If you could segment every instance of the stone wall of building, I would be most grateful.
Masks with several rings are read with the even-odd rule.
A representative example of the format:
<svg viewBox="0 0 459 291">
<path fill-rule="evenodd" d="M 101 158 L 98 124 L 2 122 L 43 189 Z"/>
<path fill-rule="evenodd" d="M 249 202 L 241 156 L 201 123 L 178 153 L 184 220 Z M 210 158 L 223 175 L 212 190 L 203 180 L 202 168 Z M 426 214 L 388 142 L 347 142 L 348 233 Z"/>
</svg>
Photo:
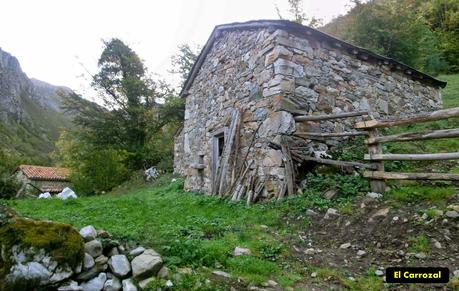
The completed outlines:
<svg viewBox="0 0 459 291">
<path fill-rule="evenodd" d="M 277 140 L 281 134 L 291 135 L 296 131 L 344 131 L 349 129 L 355 121 L 314 123 L 295 123 L 291 110 L 304 110 L 311 114 L 332 113 L 360 110 L 371 110 L 382 117 L 433 110 L 441 107 L 441 97 L 438 89 L 421 84 L 403 73 L 385 65 L 367 62 L 337 48 L 332 48 L 329 44 L 291 34 L 285 31 L 267 28 L 263 29 L 223 31 L 214 43 L 191 86 L 187 97 L 183 135 L 183 153 L 176 152 L 176 158 L 181 156 L 181 165 L 176 169 L 186 176 L 185 189 L 210 193 L 212 181 L 212 141 L 215 133 L 223 131 L 230 124 L 232 111 L 236 109 L 242 111 L 242 121 L 239 157 L 233 169 L 240 169 L 254 134 L 259 129 L 248 156 L 248 163 L 253 160 L 251 171 L 266 181 L 263 196 L 268 197 L 279 190 L 279 181 L 284 180 L 284 169 L 280 151 L 270 147 L 268 142 Z M 326 150 L 326 144 L 310 144 L 320 150 Z M 178 144 L 175 151 L 180 151 L 182 145 Z M 192 165 L 204 165 L 203 170 Z"/>
<path fill-rule="evenodd" d="M 184 142 L 183 127 L 179 129 L 179 130 L 174 137 L 174 174 L 179 175 L 185 175 L 185 169 L 184 146 Z"/>
</svg>

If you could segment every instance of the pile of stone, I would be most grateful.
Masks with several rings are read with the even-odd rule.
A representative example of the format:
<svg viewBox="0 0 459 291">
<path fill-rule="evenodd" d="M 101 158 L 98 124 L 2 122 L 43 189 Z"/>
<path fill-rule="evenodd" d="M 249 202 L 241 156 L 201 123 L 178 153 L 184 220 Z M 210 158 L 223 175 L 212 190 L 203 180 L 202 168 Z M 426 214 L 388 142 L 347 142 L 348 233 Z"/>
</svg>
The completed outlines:
<svg viewBox="0 0 459 291">
<path fill-rule="evenodd" d="M 130 250 L 124 245 L 113 239 L 109 233 L 105 231 L 97 231 L 93 226 L 89 225 L 80 229 L 80 234 L 85 242 L 84 248 L 85 252 L 84 259 L 79 273 L 73 276 L 73 280 L 67 282 L 57 289 L 60 291 L 71 291 L 75 290 L 90 291 L 104 290 L 111 291 L 121 290 L 126 291 L 134 291 L 143 289 L 158 276 L 163 278 L 167 277 L 168 272 L 167 268 L 163 266 L 163 261 L 160 255 L 152 249 L 146 249 L 140 246 Z"/>
</svg>

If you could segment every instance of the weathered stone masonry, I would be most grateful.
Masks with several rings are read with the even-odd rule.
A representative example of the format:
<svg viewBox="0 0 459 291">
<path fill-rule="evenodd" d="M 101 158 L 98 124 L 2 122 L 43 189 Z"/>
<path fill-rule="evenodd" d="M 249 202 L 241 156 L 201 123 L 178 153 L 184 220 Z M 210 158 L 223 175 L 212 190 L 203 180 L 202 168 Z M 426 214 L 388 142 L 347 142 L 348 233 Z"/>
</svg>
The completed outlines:
<svg viewBox="0 0 459 291">
<path fill-rule="evenodd" d="M 318 32 L 312 29 L 283 21 L 268 21 L 267 23 L 253 22 L 217 27 L 198 61 L 200 66 L 194 69 L 182 95 L 186 97 L 186 109 L 183 129 L 176 137 L 175 171 L 186 177 L 185 188 L 189 190 L 210 193 L 220 147 L 225 138 L 233 110 L 241 111 L 240 150 L 232 157 L 236 160 L 227 175 L 233 178 L 243 167 L 243 158 L 246 154 L 255 132 L 259 129 L 248 156 L 247 164 L 251 164 L 251 172 L 265 180 L 263 197 L 268 197 L 278 191 L 280 181 L 284 180 L 284 170 L 281 151 L 270 147 L 268 142 L 278 140 L 281 135 L 291 135 L 296 131 L 339 132 L 350 130 L 354 120 L 335 122 L 295 122 L 292 114 L 297 110 L 307 111 L 311 114 L 322 114 L 361 110 L 370 110 L 381 117 L 414 113 L 438 109 L 442 106 L 439 88 L 443 83 L 394 61 L 373 55 L 362 49 L 351 46 L 345 47 L 330 36 L 324 37 Z M 327 144 L 308 143 L 311 151 L 327 151 Z"/>
</svg>

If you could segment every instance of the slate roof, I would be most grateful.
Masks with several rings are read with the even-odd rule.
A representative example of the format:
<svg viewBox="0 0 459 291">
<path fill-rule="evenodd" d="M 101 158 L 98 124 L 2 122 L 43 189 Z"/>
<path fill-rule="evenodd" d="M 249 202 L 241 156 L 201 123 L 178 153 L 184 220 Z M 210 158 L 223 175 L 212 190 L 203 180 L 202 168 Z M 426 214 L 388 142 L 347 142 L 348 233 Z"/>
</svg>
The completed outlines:
<svg viewBox="0 0 459 291">
<path fill-rule="evenodd" d="M 313 28 L 285 20 L 256 20 L 246 22 L 225 24 L 216 26 L 214 29 L 192 68 L 188 77 L 180 93 L 180 97 L 186 97 L 191 86 L 205 59 L 207 54 L 211 49 L 215 40 L 220 36 L 222 31 L 259 29 L 264 28 L 282 29 L 296 35 L 303 37 L 307 36 L 326 41 L 339 48 L 348 51 L 357 58 L 368 61 L 378 61 L 391 66 L 396 70 L 401 72 L 420 82 L 431 86 L 444 88 L 447 83 L 415 69 L 394 59 L 383 56 L 366 49 L 351 44 Z"/>
<path fill-rule="evenodd" d="M 66 168 L 50 167 L 39 166 L 29 165 L 20 165 L 17 169 L 22 171 L 26 177 L 32 180 L 55 181 L 70 181 L 69 177 L 70 173 L 70 169 Z"/>
</svg>

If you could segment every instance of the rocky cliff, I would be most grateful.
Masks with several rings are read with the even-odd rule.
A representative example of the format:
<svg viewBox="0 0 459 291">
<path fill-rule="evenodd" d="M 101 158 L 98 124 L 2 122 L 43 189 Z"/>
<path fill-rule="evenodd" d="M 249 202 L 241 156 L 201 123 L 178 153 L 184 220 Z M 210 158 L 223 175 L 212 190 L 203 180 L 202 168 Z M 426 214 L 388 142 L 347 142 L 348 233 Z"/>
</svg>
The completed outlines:
<svg viewBox="0 0 459 291">
<path fill-rule="evenodd" d="M 36 79 L 29 79 L 26 74 L 22 71 L 19 61 L 13 56 L 0 48 L 0 136 L 0 148 L 5 148 L 11 151 L 25 156 L 46 157 L 49 152 L 53 150 L 55 141 L 58 136 L 60 131 L 71 126 L 71 120 L 67 116 L 63 114 L 61 107 L 65 94 L 71 92 L 71 88 L 55 86 Z"/>
</svg>

